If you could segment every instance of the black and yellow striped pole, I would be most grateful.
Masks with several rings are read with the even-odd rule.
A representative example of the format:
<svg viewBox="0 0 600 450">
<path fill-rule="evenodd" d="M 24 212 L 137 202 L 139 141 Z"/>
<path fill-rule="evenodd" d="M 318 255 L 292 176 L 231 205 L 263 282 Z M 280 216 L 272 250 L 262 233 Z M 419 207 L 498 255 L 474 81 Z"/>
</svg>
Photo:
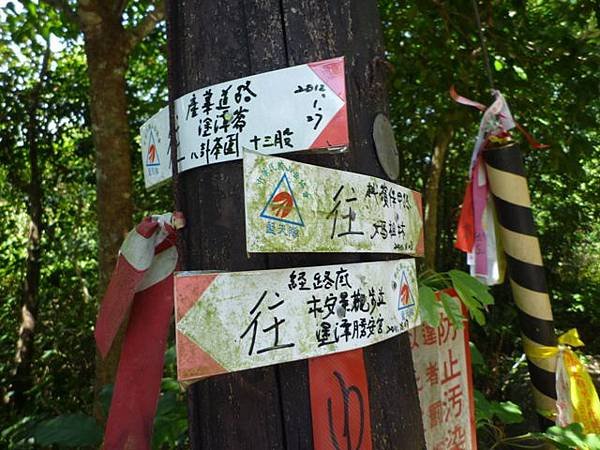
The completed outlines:
<svg viewBox="0 0 600 450">
<path fill-rule="evenodd" d="M 483 153 L 490 187 L 497 213 L 499 233 L 506 256 L 509 278 L 514 299 L 518 309 L 524 349 L 527 357 L 535 403 L 543 425 L 551 425 L 556 405 L 556 358 L 536 359 L 530 350 L 540 346 L 553 347 L 557 346 L 549 294 L 538 240 L 532 213 L 529 191 L 521 153 L 518 144 L 511 143 L 503 146 L 487 148 Z"/>
</svg>

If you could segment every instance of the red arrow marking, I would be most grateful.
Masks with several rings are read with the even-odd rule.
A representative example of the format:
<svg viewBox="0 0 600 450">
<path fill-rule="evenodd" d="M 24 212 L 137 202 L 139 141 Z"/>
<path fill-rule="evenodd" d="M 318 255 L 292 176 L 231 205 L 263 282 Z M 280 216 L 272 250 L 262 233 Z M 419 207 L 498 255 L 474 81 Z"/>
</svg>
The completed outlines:
<svg viewBox="0 0 600 450">
<path fill-rule="evenodd" d="M 408 305 L 409 301 L 410 292 L 408 284 L 403 284 L 400 291 L 401 300 L 403 305 Z"/>
<path fill-rule="evenodd" d="M 148 151 L 148 158 L 150 162 L 150 163 L 154 163 L 156 158 L 156 146 L 153 144 L 151 144 Z"/>
</svg>

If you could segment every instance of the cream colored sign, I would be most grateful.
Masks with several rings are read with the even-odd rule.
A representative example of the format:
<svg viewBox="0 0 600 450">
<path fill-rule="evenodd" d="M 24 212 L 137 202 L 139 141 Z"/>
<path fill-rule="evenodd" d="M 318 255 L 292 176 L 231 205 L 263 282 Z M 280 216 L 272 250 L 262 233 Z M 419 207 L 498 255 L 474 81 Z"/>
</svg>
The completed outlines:
<svg viewBox="0 0 600 450">
<path fill-rule="evenodd" d="M 397 253 L 421 256 L 423 252 L 423 235 L 421 195 L 399 185 L 374 177 L 295 162 L 250 151 L 244 151 L 245 212 L 246 216 L 246 239 L 248 252 L 362 252 Z"/>
</svg>

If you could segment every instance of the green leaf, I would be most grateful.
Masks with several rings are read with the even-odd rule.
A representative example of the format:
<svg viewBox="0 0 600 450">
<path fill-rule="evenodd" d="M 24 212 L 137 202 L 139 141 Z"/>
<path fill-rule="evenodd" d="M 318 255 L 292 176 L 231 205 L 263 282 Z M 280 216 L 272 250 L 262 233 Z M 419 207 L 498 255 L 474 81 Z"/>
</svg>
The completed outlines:
<svg viewBox="0 0 600 450">
<path fill-rule="evenodd" d="M 456 286 L 455 284 L 454 288 L 462 301 L 469 311 L 471 317 L 480 325 L 485 325 L 485 316 L 480 312 L 481 307 L 479 303 L 471 294 L 468 290 L 463 287 Z"/>
<path fill-rule="evenodd" d="M 484 367 L 487 365 L 484 359 L 476 345 L 471 341 L 469 343 L 471 354 L 471 361 L 473 366 L 477 366 Z"/>
<path fill-rule="evenodd" d="M 523 422 L 524 419 L 522 411 L 519 406 L 514 403 L 509 401 L 503 402 L 489 401 L 479 390 L 475 389 L 474 391 L 475 409 L 476 420 L 478 428 L 486 425 L 486 422 L 490 422 L 494 417 L 505 424 L 514 424 Z"/>
<path fill-rule="evenodd" d="M 25 6 L 34 19 L 38 17 L 37 10 L 38 6 L 32 2 L 27 2 Z"/>
<path fill-rule="evenodd" d="M 165 355 L 165 366 L 174 366 L 176 363 L 176 350 L 174 345 L 172 345 L 166 350 Z"/>
<path fill-rule="evenodd" d="M 492 420 L 493 416 L 492 405 L 478 389 L 474 389 L 475 413 L 476 420 L 478 429 L 481 426 L 485 425 L 485 422 Z"/>
<path fill-rule="evenodd" d="M 454 327 L 459 330 L 463 328 L 463 317 L 459 302 L 454 298 L 450 296 L 443 291 L 441 294 L 441 301 L 447 316 Z"/>
<path fill-rule="evenodd" d="M 99 395 L 99 399 L 103 409 L 105 417 L 109 415 L 108 414 L 112 398 L 114 386 L 113 384 L 109 384 L 103 386 L 100 390 Z"/>
<path fill-rule="evenodd" d="M 452 278 L 453 285 L 459 285 L 471 291 L 474 295 L 482 304 L 487 306 L 494 304 L 494 298 L 489 292 L 489 288 L 474 277 L 460 270 L 450 270 L 448 275 Z"/>
<path fill-rule="evenodd" d="M 50 349 L 44 351 L 40 358 L 41 361 L 45 361 L 49 359 L 53 356 L 56 355 L 60 355 L 60 353 L 58 350 L 54 349 Z"/>
<path fill-rule="evenodd" d="M 28 448 L 31 446 L 26 444 L 30 438 L 32 430 L 36 424 L 36 418 L 33 416 L 27 416 L 22 418 L 13 424 L 6 427 L 0 432 L 0 443 L 4 444 L 9 443 L 8 448 Z"/>
<path fill-rule="evenodd" d="M 486 324 L 486 320 L 485 316 L 481 311 L 479 308 L 475 307 L 476 308 L 469 308 L 470 313 L 475 321 L 477 321 L 475 322 L 481 326 L 482 326 Z"/>
<path fill-rule="evenodd" d="M 36 444 L 43 446 L 57 445 L 69 447 L 88 446 L 98 446 L 102 441 L 102 428 L 96 423 L 95 418 L 79 413 L 68 415 L 63 415 L 41 422 L 35 426 L 32 432 L 32 436 L 35 440 Z"/>
<path fill-rule="evenodd" d="M 589 449 L 600 449 L 600 435 L 591 433 L 593 434 L 587 434 L 585 437 L 585 442 Z"/>
<path fill-rule="evenodd" d="M 174 379 L 169 377 L 166 377 L 162 379 L 161 386 L 161 390 L 164 391 L 168 391 L 177 393 L 181 391 L 180 386 L 178 382 Z"/>
<path fill-rule="evenodd" d="M 155 450 L 160 450 L 164 448 L 185 448 L 180 444 L 185 438 L 187 433 L 188 425 L 187 417 L 170 418 L 171 417 L 166 417 L 155 420 L 154 425 L 152 443 L 152 448 Z"/>
<path fill-rule="evenodd" d="M 173 392 L 167 392 L 162 395 L 159 399 L 156 415 L 156 417 L 168 415 L 176 409 L 177 405 L 177 395 Z"/>
<path fill-rule="evenodd" d="M 467 308 L 472 318 L 480 325 L 485 325 L 486 321 L 485 316 L 482 311 L 483 307 L 494 303 L 493 297 L 488 292 L 488 288 L 477 280 L 464 272 L 457 270 L 451 270 L 448 273 L 452 281 L 453 286 L 460 298 Z"/>
<path fill-rule="evenodd" d="M 513 65 L 513 69 L 517 75 L 517 76 L 523 80 L 527 80 L 528 78 L 527 73 L 520 67 L 515 65 L 514 67 Z"/>
<path fill-rule="evenodd" d="M 569 449 L 579 449 L 583 450 L 592 448 L 587 446 L 583 426 L 578 423 L 573 423 L 566 427 L 554 426 L 548 428 L 542 435 L 560 448 Z"/>
<path fill-rule="evenodd" d="M 187 407 L 181 396 L 178 395 L 173 392 L 166 392 L 160 398 L 154 423 L 152 447 L 157 450 L 165 447 L 172 448 L 178 447 L 178 443 L 185 439 L 186 432 L 188 427 L 187 416 Z"/>
<path fill-rule="evenodd" d="M 428 286 L 419 285 L 419 299 L 418 304 L 419 308 L 419 312 L 423 321 L 433 327 L 438 327 L 440 320 L 440 316 L 439 311 L 440 305 L 436 298 L 434 291 Z"/>
<path fill-rule="evenodd" d="M 504 402 L 492 402 L 492 411 L 498 418 L 502 422 L 506 424 L 510 424 L 521 423 L 524 419 L 523 414 L 519 406 L 512 402 L 508 401 Z"/>
</svg>

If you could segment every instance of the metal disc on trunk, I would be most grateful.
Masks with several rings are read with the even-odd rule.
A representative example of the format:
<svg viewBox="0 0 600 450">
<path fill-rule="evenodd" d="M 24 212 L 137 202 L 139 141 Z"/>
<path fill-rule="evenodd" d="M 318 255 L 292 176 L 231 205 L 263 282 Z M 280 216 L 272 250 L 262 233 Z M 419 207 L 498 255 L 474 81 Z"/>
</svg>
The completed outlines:
<svg viewBox="0 0 600 450">
<path fill-rule="evenodd" d="M 378 159 L 384 171 L 389 178 L 393 180 L 397 180 L 399 176 L 400 163 L 399 154 L 392 126 L 386 115 L 379 113 L 375 118 L 373 125 L 373 138 Z"/>
</svg>

